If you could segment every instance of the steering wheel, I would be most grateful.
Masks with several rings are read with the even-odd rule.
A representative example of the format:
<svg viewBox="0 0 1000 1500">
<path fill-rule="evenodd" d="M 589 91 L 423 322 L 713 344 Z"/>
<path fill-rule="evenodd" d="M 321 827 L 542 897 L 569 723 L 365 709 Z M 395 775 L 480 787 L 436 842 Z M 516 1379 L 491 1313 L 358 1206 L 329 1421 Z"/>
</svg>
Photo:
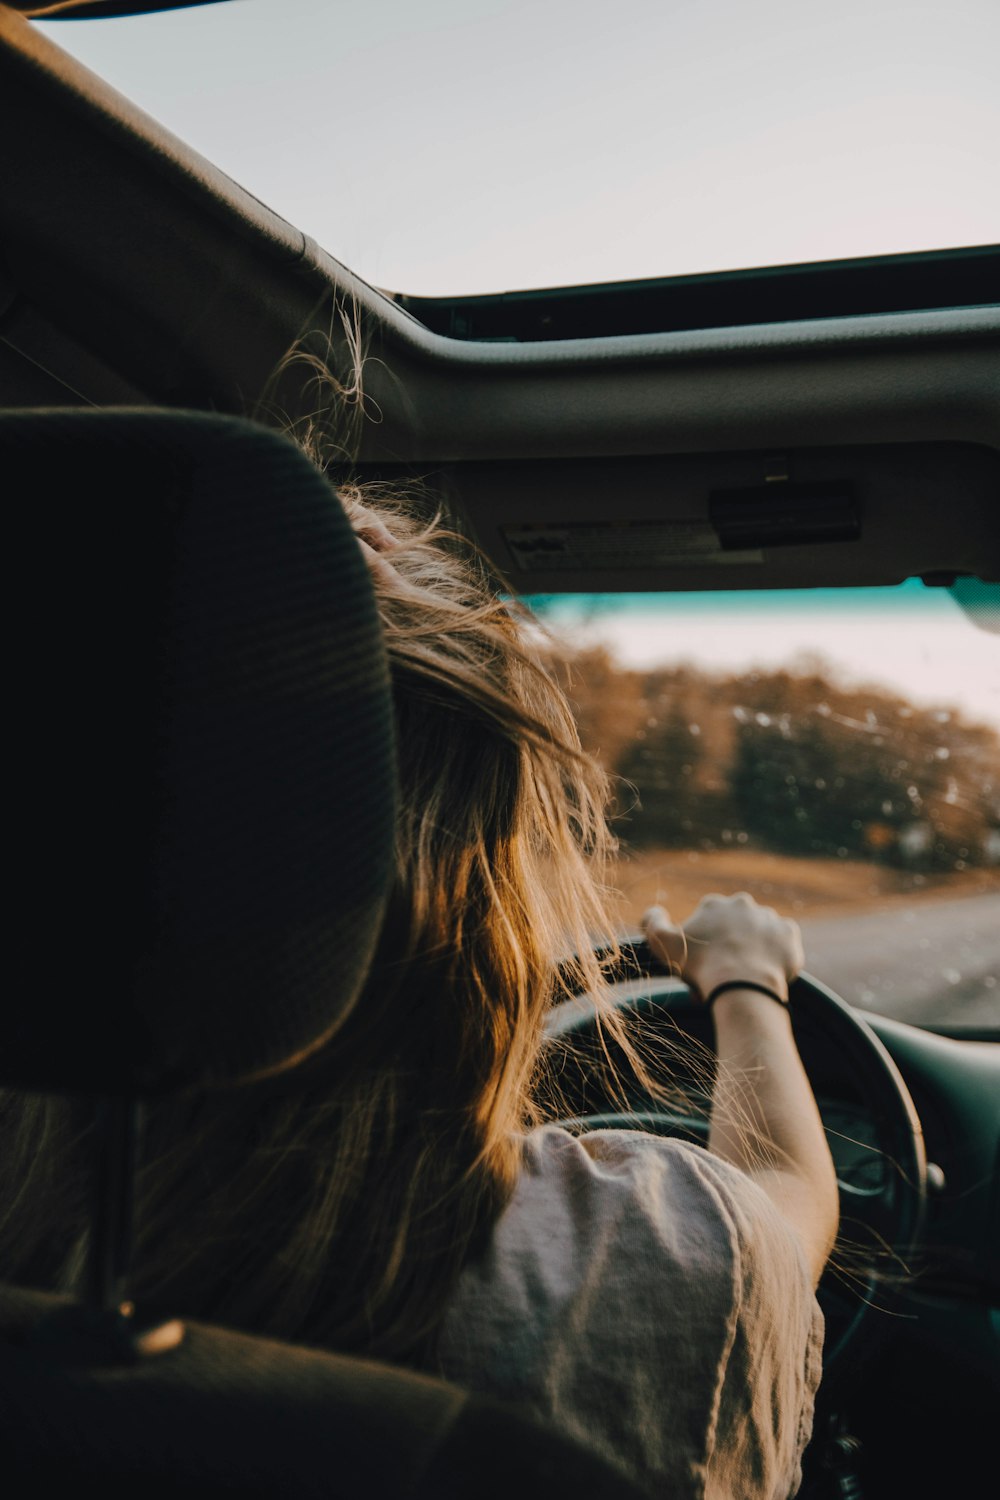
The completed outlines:
<svg viewBox="0 0 1000 1500">
<path fill-rule="evenodd" d="M 889 1324 L 888 1310 L 905 1280 L 922 1225 L 926 1198 L 926 1163 L 921 1126 L 909 1091 L 888 1051 L 863 1017 L 817 979 L 802 973 L 790 986 L 791 1016 L 796 1042 L 820 1106 L 838 1173 L 841 1213 L 840 1236 L 817 1293 L 827 1322 L 823 1390 L 828 1396 Z M 559 1068 L 559 1086 L 575 1114 L 566 1124 L 572 1129 L 635 1128 L 707 1143 L 707 1108 L 669 1113 L 641 1093 L 630 1091 L 625 1101 L 602 1089 L 594 1063 L 606 1055 L 595 1024 L 596 1007 L 583 996 L 554 1008 L 548 1030 L 567 1050 Z M 709 1012 L 680 981 L 671 978 L 642 939 L 627 943 L 611 977 L 614 1003 L 640 1016 L 655 1034 L 684 1035 L 711 1050 L 713 1035 Z"/>
</svg>

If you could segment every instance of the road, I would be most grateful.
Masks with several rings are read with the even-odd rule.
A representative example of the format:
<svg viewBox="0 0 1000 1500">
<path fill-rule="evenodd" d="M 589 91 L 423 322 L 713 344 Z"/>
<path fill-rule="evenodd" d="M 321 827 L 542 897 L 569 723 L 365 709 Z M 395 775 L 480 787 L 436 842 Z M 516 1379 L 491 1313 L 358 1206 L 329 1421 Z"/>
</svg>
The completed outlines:
<svg viewBox="0 0 1000 1500">
<path fill-rule="evenodd" d="M 914 1023 L 941 1022 L 969 1025 L 1000 1025 L 1000 892 L 971 897 L 936 901 L 923 897 L 910 906 L 889 908 L 876 913 L 802 920 L 807 970 L 852 1003 L 887 1016 Z"/>
</svg>

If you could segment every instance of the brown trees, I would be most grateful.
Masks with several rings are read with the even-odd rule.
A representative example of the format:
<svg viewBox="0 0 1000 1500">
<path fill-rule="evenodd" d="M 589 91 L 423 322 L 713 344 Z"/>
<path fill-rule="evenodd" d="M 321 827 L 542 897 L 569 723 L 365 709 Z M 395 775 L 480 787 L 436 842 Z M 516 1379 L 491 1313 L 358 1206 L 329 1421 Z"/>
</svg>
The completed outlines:
<svg viewBox="0 0 1000 1500">
<path fill-rule="evenodd" d="M 996 861 L 1000 810 L 1000 735 L 943 710 L 922 709 L 882 689 L 846 688 L 821 669 L 715 676 L 675 667 L 642 673 L 622 668 L 604 650 L 582 653 L 571 662 L 570 691 L 584 742 L 618 778 L 622 837 L 633 846 L 712 847 L 742 841 L 791 854 L 875 858 L 897 864 L 944 869 Z"/>
</svg>

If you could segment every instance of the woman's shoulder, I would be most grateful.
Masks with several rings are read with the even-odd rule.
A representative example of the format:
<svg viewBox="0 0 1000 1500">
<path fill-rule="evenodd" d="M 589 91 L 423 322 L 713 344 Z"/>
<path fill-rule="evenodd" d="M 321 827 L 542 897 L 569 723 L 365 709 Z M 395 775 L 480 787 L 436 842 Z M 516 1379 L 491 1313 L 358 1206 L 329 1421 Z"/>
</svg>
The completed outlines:
<svg viewBox="0 0 1000 1500">
<path fill-rule="evenodd" d="M 529 1321 L 537 1331 L 566 1321 L 598 1333 L 604 1346 L 618 1337 L 633 1349 L 645 1337 L 676 1336 L 702 1350 L 709 1361 L 729 1339 L 734 1322 L 767 1324 L 777 1304 L 787 1305 L 790 1286 L 801 1288 L 800 1305 L 812 1304 L 811 1280 L 797 1236 L 747 1174 L 696 1145 L 632 1130 L 597 1130 L 578 1136 L 558 1126 L 544 1126 L 524 1136 L 522 1173 L 483 1255 L 463 1273 L 457 1299 L 500 1333 L 500 1325 Z"/>
<path fill-rule="evenodd" d="M 822 1327 L 804 1258 L 793 1232 L 747 1175 L 698 1146 L 630 1130 L 600 1130 L 579 1136 L 548 1125 L 524 1137 L 523 1174 L 483 1256 L 464 1272 L 444 1326 L 442 1348 L 450 1374 L 500 1395 L 528 1401 L 537 1411 L 613 1456 L 627 1454 L 634 1473 L 671 1477 L 685 1495 L 694 1468 L 709 1462 L 725 1471 L 763 1372 L 769 1393 L 758 1392 L 764 1408 L 772 1395 L 786 1406 L 790 1429 L 764 1466 L 792 1473 L 797 1459 L 794 1431 L 811 1408 Z M 770 1349 L 762 1372 L 760 1349 Z"/>
<path fill-rule="evenodd" d="M 498 1253 L 514 1262 L 550 1254 L 555 1240 L 561 1245 L 567 1273 L 586 1280 L 591 1259 L 615 1266 L 608 1275 L 627 1292 L 631 1276 L 643 1274 L 649 1304 L 672 1309 L 697 1285 L 699 1299 L 718 1319 L 739 1320 L 745 1329 L 771 1322 L 776 1307 L 789 1307 L 789 1296 L 811 1320 L 815 1306 L 811 1275 L 799 1237 L 762 1189 L 744 1171 L 695 1144 L 631 1129 L 603 1129 L 576 1135 L 558 1126 L 545 1126 L 525 1136 L 522 1175 L 507 1213 L 497 1226 Z"/>
<path fill-rule="evenodd" d="M 524 1137 L 522 1173 L 511 1204 L 514 1219 L 561 1215 L 572 1221 L 582 1215 L 588 1225 L 597 1217 L 619 1221 L 633 1234 L 644 1221 L 659 1232 L 681 1221 L 715 1226 L 714 1251 L 721 1252 L 727 1244 L 735 1255 L 744 1253 L 763 1238 L 786 1240 L 795 1254 L 798 1241 L 769 1199 L 745 1172 L 695 1144 L 630 1129 L 600 1129 L 577 1135 L 560 1126 L 550 1125 L 533 1130 Z"/>
</svg>

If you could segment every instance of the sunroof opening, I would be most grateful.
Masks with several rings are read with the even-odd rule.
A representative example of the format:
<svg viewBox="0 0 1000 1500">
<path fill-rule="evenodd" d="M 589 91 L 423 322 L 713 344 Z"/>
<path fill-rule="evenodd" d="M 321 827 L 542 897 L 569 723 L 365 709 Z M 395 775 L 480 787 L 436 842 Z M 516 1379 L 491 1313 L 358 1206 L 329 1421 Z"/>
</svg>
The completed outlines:
<svg viewBox="0 0 1000 1500">
<path fill-rule="evenodd" d="M 991 192 L 1000 115 L 994 60 L 1000 53 L 1000 9 L 993 0 L 910 0 L 843 0 L 835 7 L 802 6 L 797 0 L 718 0 L 712 4 L 627 0 L 611 8 L 590 0 L 550 0 L 543 6 L 499 0 L 375 0 L 364 6 L 331 6 L 324 0 L 245 0 L 143 17 L 39 24 L 39 28 L 375 286 L 420 297 L 462 296 L 897 254 L 1000 242 L 1000 199 Z"/>
<path fill-rule="evenodd" d="M 1000 244 L 795 266 L 784 266 L 578 287 L 551 288 L 466 297 L 426 297 L 398 294 L 400 304 L 433 331 L 468 341 L 529 342 L 600 337 L 635 333 L 674 332 L 876 314 L 993 306 L 1000 296 Z"/>
</svg>

